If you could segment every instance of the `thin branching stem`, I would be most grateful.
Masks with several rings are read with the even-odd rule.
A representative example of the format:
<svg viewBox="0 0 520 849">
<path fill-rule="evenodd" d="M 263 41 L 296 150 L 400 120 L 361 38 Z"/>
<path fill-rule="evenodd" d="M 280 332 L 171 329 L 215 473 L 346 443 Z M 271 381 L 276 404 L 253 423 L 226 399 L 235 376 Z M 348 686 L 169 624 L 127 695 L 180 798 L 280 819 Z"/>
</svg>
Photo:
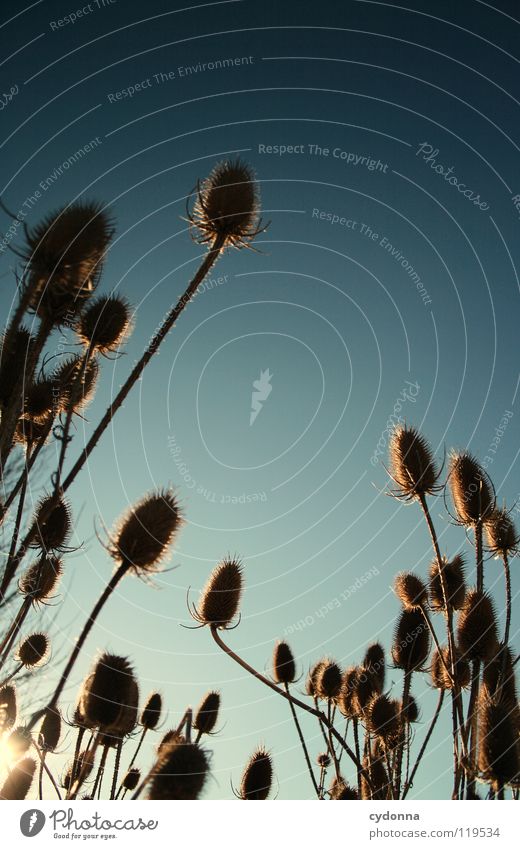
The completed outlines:
<svg viewBox="0 0 520 849">
<path fill-rule="evenodd" d="M 413 787 L 413 782 L 436 725 L 442 709 L 445 691 L 440 689 L 438 698 L 437 705 L 422 745 L 411 773 L 403 790 L 402 796 L 402 800 L 404 800 L 408 794 L 409 790 Z"/>
<path fill-rule="evenodd" d="M 304 755 L 305 760 L 313 786 L 318 798 L 321 798 L 320 790 L 316 781 L 304 736 L 296 712 L 295 708 L 291 700 L 289 700 L 289 704 L 295 726 Z M 287 682 L 284 685 L 287 693 L 289 693 L 289 686 Z"/>
</svg>

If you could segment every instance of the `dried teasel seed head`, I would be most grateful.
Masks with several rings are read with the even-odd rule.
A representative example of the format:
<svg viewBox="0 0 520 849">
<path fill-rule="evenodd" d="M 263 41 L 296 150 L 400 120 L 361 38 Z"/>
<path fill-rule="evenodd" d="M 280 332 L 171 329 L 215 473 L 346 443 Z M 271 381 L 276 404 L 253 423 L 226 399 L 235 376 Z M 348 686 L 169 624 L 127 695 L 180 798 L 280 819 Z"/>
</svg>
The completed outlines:
<svg viewBox="0 0 520 849">
<path fill-rule="evenodd" d="M 50 599 L 56 589 L 63 571 L 62 563 L 60 559 L 52 555 L 44 556 L 43 556 L 36 561 L 26 570 L 19 583 L 20 592 L 24 595 L 26 599 L 31 599 L 33 604 L 42 603 Z"/>
<path fill-rule="evenodd" d="M 343 674 L 341 687 L 337 702 L 340 711 L 345 718 L 354 718 L 356 715 L 355 694 L 357 685 L 357 681 L 360 674 L 360 668 L 356 666 L 351 666 L 345 670 Z"/>
<path fill-rule="evenodd" d="M 401 702 L 398 703 L 400 713 L 405 722 L 409 724 L 412 724 L 418 721 L 419 717 L 419 708 L 416 700 L 410 693 L 406 706 Z"/>
<path fill-rule="evenodd" d="M 56 499 L 51 495 L 41 498 L 36 510 L 33 527 L 33 538 L 31 542 L 31 547 L 40 548 L 44 553 L 59 550 L 65 546 L 71 533 L 72 527 L 69 504 L 62 498 Z"/>
<path fill-rule="evenodd" d="M 17 710 L 17 706 L 16 689 L 14 685 L 7 684 L 0 687 L 0 733 L 11 729 L 16 724 Z"/>
<path fill-rule="evenodd" d="M 121 722 L 126 722 L 125 712 L 129 708 L 137 714 L 136 684 L 132 667 L 127 658 L 104 653 L 95 664 L 93 670 L 84 681 L 81 699 L 81 711 L 89 725 L 98 728 L 101 732 L 118 734 Z"/>
<path fill-rule="evenodd" d="M 316 699 L 317 695 L 317 679 L 323 662 L 324 661 L 320 660 L 311 667 L 309 671 L 306 679 L 306 683 L 305 687 L 307 695 L 308 695 Z"/>
<path fill-rule="evenodd" d="M 367 726 L 371 732 L 385 741 L 389 741 L 397 736 L 400 725 L 400 712 L 399 705 L 395 700 L 391 700 L 388 696 L 382 694 L 374 697 L 369 704 L 366 711 L 367 721 Z"/>
<path fill-rule="evenodd" d="M 510 517 L 509 513 L 504 509 L 496 509 L 485 522 L 484 526 L 486 537 L 488 547 L 492 554 L 503 557 L 515 552 L 518 548 L 519 538 L 514 524 Z"/>
<path fill-rule="evenodd" d="M 140 724 L 148 730 L 155 730 L 160 720 L 162 709 L 162 698 L 161 694 L 157 692 L 153 692 L 149 696 L 141 713 Z"/>
<path fill-rule="evenodd" d="M 417 610 L 403 610 L 400 615 L 395 629 L 392 647 L 392 656 L 395 666 L 406 671 L 410 671 L 420 669 L 428 659 L 431 644 L 429 631 L 422 612 Z"/>
<path fill-rule="evenodd" d="M 405 610 L 412 610 L 421 609 L 427 602 L 427 589 L 423 581 L 413 573 L 409 572 L 402 572 L 396 576 L 394 584 L 394 590 Z"/>
<path fill-rule="evenodd" d="M 45 444 L 49 438 L 50 432 L 50 428 L 52 424 L 52 418 L 42 423 L 33 420 L 22 415 L 17 422 L 14 437 L 14 442 L 26 447 L 33 446 L 40 443 Z"/>
<path fill-rule="evenodd" d="M 512 709 L 517 710 L 518 700 L 513 656 L 509 647 L 501 644 L 493 655 L 484 665 L 482 680 L 482 697 L 508 704 Z"/>
<path fill-rule="evenodd" d="M 94 396 L 99 375 L 99 365 L 95 359 L 90 358 L 86 364 L 84 358 L 80 356 L 74 356 L 64 360 L 56 370 L 53 376 L 53 380 L 57 401 L 61 412 L 68 414 L 74 413 L 79 414 L 90 402 Z"/>
<path fill-rule="evenodd" d="M 359 717 L 364 717 L 370 703 L 374 697 L 380 693 L 379 678 L 364 667 L 360 667 L 357 675 L 353 699 L 353 706 L 355 715 Z"/>
<path fill-rule="evenodd" d="M 336 778 L 335 777 L 332 782 L 328 792 L 331 800 L 350 800 L 354 801 L 358 799 L 358 792 L 350 786 L 342 777 Z"/>
<path fill-rule="evenodd" d="M 282 640 L 275 645 L 273 656 L 273 677 L 276 683 L 281 684 L 289 684 L 294 682 L 296 677 L 296 668 L 294 656 L 290 647 L 287 642 Z"/>
<path fill-rule="evenodd" d="M 125 562 L 138 573 L 156 570 L 167 554 L 181 525 L 181 516 L 177 499 L 171 490 L 162 490 L 147 495 L 124 516 L 110 548 L 111 555 L 116 562 Z"/>
<path fill-rule="evenodd" d="M 413 499 L 434 492 L 437 486 L 438 474 L 431 449 L 427 441 L 415 428 L 404 425 L 399 425 L 392 431 L 389 448 L 390 473 L 398 488 L 397 495 L 402 498 Z"/>
<path fill-rule="evenodd" d="M 210 691 L 203 698 L 195 714 L 193 725 L 194 729 L 201 733 L 210 734 L 214 729 L 217 724 L 221 700 L 219 691 Z"/>
<path fill-rule="evenodd" d="M 139 768 L 133 767 L 128 770 L 123 779 L 122 783 L 122 787 L 126 790 L 131 792 L 136 789 L 140 781 L 141 776 L 141 772 Z"/>
<path fill-rule="evenodd" d="M 110 730 L 110 734 L 115 740 L 114 746 L 123 738 L 132 733 L 136 726 L 138 715 L 139 689 L 136 679 L 132 677 L 129 683 L 128 691 L 126 702 L 123 706 L 118 718 Z"/>
<path fill-rule="evenodd" d="M 380 643 L 376 642 L 369 645 L 365 653 L 362 665 L 366 674 L 370 675 L 378 686 L 378 692 L 382 692 L 384 688 L 386 668 L 385 651 L 383 647 Z"/>
<path fill-rule="evenodd" d="M 450 561 L 443 557 L 441 561 L 442 573 L 444 579 L 448 604 L 452 610 L 459 610 L 464 604 L 466 595 L 465 568 L 464 558 L 460 555 L 456 555 Z M 430 565 L 428 586 L 430 606 L 434 612 L 445 611 L 445 602 L 443 593 L 441 577 L 437 560 L 435 559 Z"/>
<path fill-rule="evenodd" d="M 11 755 L 14 760 L 18 760 L 20 758 L 28 751 L 32 744 L 33 740 L 30 730 L 25 726 L 18 726 L 10 733 L 8 740 L 8 745 Z"/>
<path fill-rule="evenodd" d="M 4 782 L 0 790 L 0 799 L 5 800 L 25 800 L 31 788 L 36 768 L 36 762 L 31 758 L 23 758 L 12 770 Z"/>
<path fill-rule="evenodd" d="M 496 617 L 493 603 L 489 595 L 476 589 L 471 589 L 467 594 L 464 606 L 460 612 L 457 629 L 457 643 L 462 656 L 467 660 L 488 661 L 496 651 L 498 644 Z"/>
<path fill-rule="evenodd" d="M 157 755 L 161 755 L 166 749 L 168 747 L 174 743 L 185 743 L 186 741 L 185 737 L 176 730 L 172 729 L 164 734 L 156 748 Z"/>
<path fill-rule="evenodd" d="M 318 697 L 327 700 L 336 700 L 340 691 L 342 683 L 342 673 L 340 668 L 336 662 L 326 658 L 322 663 L 316 679 L 316 688 Z"/>
<path fill-rule="evenodd" d="M 43 751 L 54 752 L 59 743 L 61 732 L 61 716 L 58 710 L 54 709 L 48 709 L 45 713 L 40 729 L 39 736 L 39 744 Z"/>
<path fill-rule="evenodd" d="M 80 316 L 76 330 L 80 338 L 84 344 L 104 354 L 115 351 L 129 334 L 131 325 L 131 314 L 129 305 L 125 298 L 115 295 L 105 295 L 97 298 L 90 303 Z"/>
<path fill-rule="evenodd" d="M 215 166 L 209 176 L 199 184 L 196 201 L 192 212 L 189 216 L 190 224 L 199 231 L 198 241 L 203 243 L 220 240 L 223 247 L 232 246 L 238 248 L 246 247 L 262 230 L 259 214 L 260 205 L 258 188 L 252 169 L 240 160 L 222 161 Z"/>
<path fill-rule="evenodd" d="M 54 381 L 49 378 L 40 378 L 30 385 L 25 398 L 24 407 L 24 415 L 36 424 L 48 424 L 54 417 L 58 409 L 56 401 L 57 400 Z"/>
<path fill-rule="evenodd" d="M 518 733 L 518 726 L 513 713 L 508 705 L 491 701 L 482 701 L 479 707 L 478 717 L 479 721 L 479 767 L 485 778 L 494 783 L 497 788 L 501 788 L 506 784 L 517 779 L 520 768 Z"/>
<path fill-rule="evenodd" d="M 271 789 L 273 778 L 273 768 L 271 756 L 263 747 L 259 747 L 251 756 L 243 772 L 239 793 L 240 798 L 244 800 L 264 800 L 268 798 Z"/>
<path fill-rule="evenodd" d="M 182 742 L 173 742 L 164 748 L 153 769 L 148 798 L 152 800 L 193 800 L 199 798 L 203 790 L 209 770 L 208 758 L 204 750 L 194 743 Z"/>
<path fill-rule="evenodd" d="M 57 325 L 71 325 L 98 283 L 104 257 L 115 230 L 109 216 L 99 203 L 91 202 L 86 203 L 76 202 L 51 214 L 32 230 L 27 230 L 27 241 L 24 251 L 28 269 L 27 289 L 30 293 L 29 307 L 43 319 Z"/>
<path fill-rule="evenodd" d="M 446 691 L 452 689 L 451 665 L 449 647 L 441 647 L 442 656 L 436 648 L 432 655 L 430 672 L 433 686 L 437 689 Z M 467 660 L 461 656 L 459 651 L 455 648 L 455 673 L 458 683 L 461 688 L 465 688 L 469 685 L 471 678 L 470 666 Z"/>
<path fill-rule="evenodd" d="M 202 592 L 197 610 L 197 617 L 202 624 L 210 625 L 216 628 L 224 629 L 230 626 L 238 612 L 243 588 L 242 565 L 237 558 L 226 558 L 217 565 L 211 574 L 207 583 Z"/>
<path fill-rule="evenodd" d="M 37 666 L 45 660 L 48 654 L 50 646 L 50 642 L 48 636 L 44 633 L 33 633 L 22 641 L 19 646 L 17 652 L 17 656 L 20 663 L 27 668 L 32 668 Z"/>
<path fill-rule="evenodd" d="M 330 767 L 331 761 L 330 755 L 327 753 L 320 753 L 317 758 L 317 762 L 318 766 L 323 769 L 327 769 Z"/>
<path fill-rule="evenodd" d="M 464 525 L 472 525 L 489 517 L 495 508 L 495 499 L 492 487 L 488 476 L 475 458 L 467 452 L 460 453 L 453 453 L 450 459 L 448 480 L 450 485 L 452 500 L 459 521 Z"/>
<path fill-rule="evenodd" d="M 383 763 L 382 757 L 374 751 L 370 759 L 365 755 L 363 762 L 364 773 L 361 778 L 361 797 L 365 800 L 386 800 L 390 798 L 390 784 L 388 774 Z M 370 779 L 370 783 L 367 781 L 366 774 Z"/>
<path fill-rule="evenodd" d="M 35 341 L 26 327 L 20 326 L 16 331 L 3 335 L 0 353 L 0 404 L 5 405 L 9 403 L 15 390 L 21 375 L 23 374 L 25 383 L 30 385 L 33 375 L 26 370 L 32 357 Z"/>
</svg>

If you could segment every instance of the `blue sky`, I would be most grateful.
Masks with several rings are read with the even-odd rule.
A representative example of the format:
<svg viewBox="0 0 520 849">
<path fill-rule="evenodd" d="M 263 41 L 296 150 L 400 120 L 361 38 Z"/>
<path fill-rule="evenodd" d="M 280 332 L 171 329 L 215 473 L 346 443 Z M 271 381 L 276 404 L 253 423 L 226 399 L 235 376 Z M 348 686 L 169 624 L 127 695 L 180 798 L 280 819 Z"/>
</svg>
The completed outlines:
<svg viewBox="0 0 520 849">
<path fill-rule="evenodd" d="M 412 568 L 425 575 L 432 555 L 419 511 L 385 497 L 386 475 L 375 453 L 394 410 L 424 431 L 441 460 L 445 447 L 468 448 L 487 462 L 500 500 L 512 506 L 519 497 L 517 432 L 518 227 L 518 103 L 513 82 L 518 72 L 516 4 L 422 2 L 414 9 L 387 2 L 253 3 L 249 0 L 206 4 L 99 2 L 72 23 L 73 2 L 15 3 L 3 28 L 11 54 L 2 65 L 2 91 L 18 90 L 2 111 L 2 197 L 11 210 L 27 209 L 29 226 L 72 198 L 98 198 L 110 205 L 118 225 L 102 281 L 102 290 L 123 292 L 135 309 L 135 329 L 121 358 L 105 361 L 98 395 L 78 425 L 73 445 L 76 453 L 168 308 L 182 292 L 204 253 L 191 239 L 184 221 L 186 196 L 217 160 L 239 152 L 256 170 L 268 229 L 257 240 L 258 253 L 230 251 L 219 260 L 209 283 L 189 306 L 70 492 L 81 550 L 68 558 L 56 646 L 73 639 L 110 573 L 111 565 L 93 530 L 111 526 L 124 509 L 152 487 L 174 485 L 187 518 L 167 571 L 154 589 L 128 579 L 110 602 L 75 671 L 71 699 L 96 649 L 132 656 L 144 692 L 159 686 L 170 709 L 169 725 L 210 688 L 222 689 L 224 730 L 215 739 L 210 798 L 227 798 L 249 753 L 261 741 L 273 751 L 280 798 L 306 798 L 310 790 L 287 707 L 216 651 L 206 630 L 187 631 L 186 590 L 195 598 L 214 564 L 229 551 L 244 559 L 246 586 L 240 626 L 228 639 L 258 669 L 267 668 L 275 639 L 287 635 L 302 670 L 325 653 L 346 665 L 361 660 L 367 643 L 379 638 L 388 647 L 399 606 L 390 589 L 395 572 Z M 446 714 L 435 733 L 429 758 L 413 789 L 418 798 L 441 798 L 449 792 L 449 718 Z M 431 506 L 445 554 L 470 549 L 463 532 L 449 523 L 441 498 Z M 422 707 L 419 743 L 436 699 L 423 675 L 412 688 Z M 272 390 L 251 426 L 252 384 L 268 369 Z M 14 256 L 2 252 L 2 306 L 12 308 Z M 485 570 L 500 610 L 504 609 L 501 565 L 491 560 Z M 321 749 L 315 727 L 302 719 L 316 754 Z M 231 67 L 203 67 L 226 59 L 241 60 Z M 488 451 L 506 415 L 496 453 Z M 388 677 L 400 691 L 400 673 L 390 669 Z M 369 572 L 363 588 L 350 589 Z M 513 592 L 520 590 L 514 567 Z M 513 617 L 516 646 L 519 621 Z"/>
</svg>

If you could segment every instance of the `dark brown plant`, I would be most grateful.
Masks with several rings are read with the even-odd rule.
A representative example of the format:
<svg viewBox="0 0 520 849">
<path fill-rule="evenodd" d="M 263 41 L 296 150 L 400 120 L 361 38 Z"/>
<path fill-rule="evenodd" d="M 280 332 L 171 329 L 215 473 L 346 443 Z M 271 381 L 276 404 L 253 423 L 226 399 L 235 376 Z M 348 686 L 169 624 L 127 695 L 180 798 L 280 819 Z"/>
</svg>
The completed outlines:
<svg viewBox="0 0 520 849">
<path fill-rule="evenodd" d="M 164 559 L 181 525 L 181 516 L 177 499 L 170 490 L 163 490 L 146 496 L 128 511 L 120 522 L 119 528 L 113 538 L 110 548 L 110 552 L 115 561 L 121 563 L 125 562 L 139 574 L 155 570 Z"/>
<path fill-rule="evenodd" d="M 105 355 L 116 350 L 129 334 L 131 327 L 131 314 L 129 305 L 125 298 L 117 295 L 104 295 L 97 298 L 90 303 L 80 316 L 76 330 L 82 342 L 93 350 L 96 350 Z"/>
<path fill-rule="evenodd" d="M 0 799 L 5 800 L 25 800 L 31 788 L 36 768 L 36 764 L 34 760 L 30 758 L 25 758 L 17 763 L 5 780 L 0 790 Z"/>
<path fill-rule="evenodd" d="M 446 589 L 447 601 L 452 610 L 458 610 L 463 606 L 466 594 L 465 573 L 465 564 L 462 555 L 457 555 L 450 560 L 443 558 L 441 562 Z M 428 585 L 430 605 L 434 612 L 445 611 L 445 605 L 441 579 L 436 558 L 430 565 Z"/>
<path fill-rule="evenodd" d="M 471 589 L 467 594 L 464 606 L 460 612 L 457 630 L 457 642 L 462 656 L 467 660 L 486 661 L 490 659 L 496 651 L 498 646 L 498 640 L 495 609 L 490 596 L 475 589 Z"/>
<path fill-rule="evenodd" d="M 164 747 L 153 769 L 148 796 L 150 800 L 191 800 L 198 799 L 203 791 L 209 770 L 208 758 L 204 750 L 198 745 L 191 743 L 174 741 Z"/>
<path fill-rule="evenodd" d="M 194 608 L 194 616 L 201 624 L 210 625 L 215 628 L 224 629 L 228 628 L 235 618 L 238 612 L 243 589 L 242 564 L 237 558 L 226 558 L 217 565 L 211 574 L 205 587 L 202 592 L 199 602 L 198 607 Z"/>
<path fill-rule="evenodd" d="M 430 650 L 430 634 L 422 613 L 416 610 L 403 610 L 400 615 L 395 629 L 392 647 L 392 656 L 395 666 L 408 672 L 419 669 L 426 663 Z"/>
<path fill-rule="evenodd" d="M 475 458 L 467 452 L 453 453 L 450 459 L 448 479 L 450 486 L 453 503 L 459 522 L 464 525 L 473 525 L 491 516 L 495 506 L 495 498 L 492 486 L 486 473 Z"/>
<path fill-rule="evenodd" d="M 259 747 L 251 756 L 243 772 L 239 793 L 240 798 L 244 800 L 263 800 L 267 799 L 271 790 L 273 778 L 273 768 L 271 756 L 263 747 Z"/>
<path fill-rule="evenodd" d="M 202 700 L 195 714 L 193 724 L 193 728 L 202 734 L 209 734 L 213 732 L 218 720 L 220 705 L 220 693 L 216 691 L 211 691 L 206 694 Z"/>
<path fill-rule="evenodd" d="M 438 473 L 431 449 L 426 439 L 415 428 L 404 425 L 398 425 L 392 433 L 389 446 L 390 474 L 397 487 L 396 496 L 409 500 L 435 492 L 438 484 Z"/>
<path fill-rule="evenodd" d="M 290 684 L 294 682 L 296 677 L 296 667 L 293 653 L 290 647 L 286 641 L 279 641 L 275 646 L 273 656 L 273 677 L 276 683 L 283 684 Z"/>
</svg>

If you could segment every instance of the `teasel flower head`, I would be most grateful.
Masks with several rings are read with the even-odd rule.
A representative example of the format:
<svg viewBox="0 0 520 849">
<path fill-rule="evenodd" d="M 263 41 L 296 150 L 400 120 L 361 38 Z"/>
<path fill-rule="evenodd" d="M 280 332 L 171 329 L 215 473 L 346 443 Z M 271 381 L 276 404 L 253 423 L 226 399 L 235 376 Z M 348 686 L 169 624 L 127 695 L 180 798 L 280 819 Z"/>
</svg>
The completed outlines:
<svg viewBox="0 0 520 849">
<path fill-rule="evenodd" d="M 273 768 L 271 755 L 263 747 L 259 747 L 251 756 L 243 772 L 241 782 L 239 793 L 239 797 L 243 800 L 263 800 L 267 799 L 271 790 L 273 778 Z"/>
<path fill-rule="evenodd" d="M 42 750 L 48 752 L 54 752 L 58 746 L 61 734 L 61 716 L 58 710 L 51 708 L 46 711 L 39 732 L 39 745 Z"/>
<path fill-rule="evenodd" d="M 62 498 L 55 499 L 52 495 L 42 497 L 37 507 L 34 520 L 31 547 L 38 548 L 45 554 L 51 551 L 61 551 L 65 549 L 72 530 L 70 510 L 68 503 Z"/>
<path fill-rule="evenodd" d="M 9 404 L 21 374 L 23 374 L 25 384 L 29 386 L 34 375 L 26 370 L 31 360 L 35 341 L 28 329 L 22 325 L 15 332 L 4 334 L 2 341 L 0 355 L 0 405 Z"/>
<path fill-rule="evenodd" d="M 17 716 L 17 706 L 16 689 L 14 685 L 6 684 L 0 687 L 0 734 L 10 729 L 15 725 Z"/>
<path fill-rule="evenodd" d="M 186 741 L 185 737 L 179 732 L 175 729 L 170 729 L 164 734 L 156 748 L 157 755 L 161 755 L 169 747 L 175 743 L 185 743 Z"/>
<path fill-rule="evenodd" d="M 355 686 L 352 705 L 353 705 L 354 715 L 362 718 L 366 717 L 366 712 L 370 703 L 374 697 L 380 694 L 380 678 L 361 665 L 355 680 Z"/>
<path fill-rule="evenodd" d="M 400 712 L 399 703 L 384 694 L 374 696 L 367 708 L 366 714 L 367 718 L 367 725 L 371 733 L 382 739 L 387 744 L 397 737 L 400 726 Z"/>
<path fill-rule="evenodd" d="M 484 697 L 508 704 L 513 710 L 517 710 L 518 700 L 514 662 L 510 648 L 502 643 L 498 646 L 496 651 L 484 665 L 481 691 Z"/>
<path fill-rule="evenodd" d="M 306 693 L 309 696 L 316 699 L 318 695 L 317 690 L 317 680 L 324 660 L 320 660 L 315 663 L 310 669 L 307 675 L 305 687 Z"/>
<path fill-rule="evenodd" d="M 496 789 L 500 788 L 518 778 L 520 767 L 518 725 L 509 705 L 499 702 L 483 700 L 479 707 L 479 767 L 485 778 L 493 783 Z"/>
<path fill-rule="evenodd" d="M 363 762 L 364 773 L 362 774 L 361 781 L 362 799 L 367 800 L 386 800 L 390 798 L 390 783 L 388 775 L 381 756 L 374 751 L 370 759 L 365 755 Z M 367 780 L 366 775 L 367 773 L 370 779 L 370 784 Z"/>
<path fill-rule="evenodd" d="M 123 789 L 131 792 L 135 790 L 140 782 L 141 774 L 140 768 L 135 767 L 131 767 L 126 773 L 122 781 L 122 785 Z"/>
<path fill-rule="evenodd" d="M 331 800 L 349 800 L 353 801 L 358 800 L 358 792 L 353 788 L 341 777 L 339 778 L 335 777 L 332 782 L 328 792 Z"/>
<path fill-rule="evenodd" d="M 331 764 L 331 759 L 329 754 L 327 752 L 319 754 L 316 761 L 319 767 L 323 769 L 328 769 Z"/>
<path fill-rule="evenodd" d="M 382 693 L 385 683 L 386 664 L 385 655 L 385 651 L 382 645 L 378 642 L 374 642 L 367 647 L 362 665 L 364 672 L 372 678 L 377 686 L 377 691 Z"/>
<path fill-rule="evenodd" d="M 453 685 L 451 675 L 451 668 L 449 647 L 441 647 L 442 656 L 436 648 L 432 655 L 430 672 L 433 686 L 436 689 L 445 691 L 452 689 Z M 455 648 L 455 674 L 459 687 L 463 689 L 469 686 L 471 679 L 471 673 L 469 664 L 466 658 L 462 657 L 459 650 Z"/>
<path fill-rule="evenodd" d="M 22 415 L 17 421 L 14 436 L 14 442 L 28 449 L 40 443 L 46 444 L 50 435 L 50 427 L 52 424 L 52 418 L 45 422 L 41 423 Z"/>
<path fill-rule="evenodd" d="M 484 526 L 488 548 L 493 555 L 502 557 L 516 554 L 517 552 L 520 539 L 509 513 L 504 509 L 496 509 L 485 522 Z"/>
<path fill-rule="evenodd" d="M 431 449 L 427 441 L 416 428 L 400 424 L 395 427 L 392 433 L 389 446 L 390 476 L 398 488 L 390 493 L 402 499 L 411 500 L 436 492 L 439 488 L 438 483 L 439 475 Z"/>
<path fill-rule="evenodd" d="M 203 698 L 195 714 L 193 724 L 193 728 L 197 731 L 204 734 L 211 734 L 217 724 L 220 707 L 220 693 L 216 691 L 210 691 Z"/>
<path fill-rule="evenodd" d="M 100 203 L 92 202 L 76 202 L 51 214 L 32 230 L 28 230 L 24 254 L 28 272 L 26 285 L 30 293 L 30 308 L 40 317 L 57 325 L 71 325 L 96 287 L 101 273 L 104 258 L 114 233 L 112 221 Z"/>
<path fill-rule="evenodd" d="M 76 331 L 84 345 L 105 355 L 117 350 L 130 333 L 131 327 L 131 314 L 130 307 L 126 299 L 118 295 L 103 295 L 90 302 L 79 318 Z"/>
<path fill-rule="evenodd" d="M 490 517 L 495 507 L 495 496 L 491 482 L 487 474 L 475 458 L 467 452 L 453 453 L 450 459 L 448 479 L 457 519 L 462 525 L 471 526 Z"/>
<path fill-rule="evenodd" d="M 345 670 L 343 674 L 341 688 L 337 701 L 338 707 L 343 716 L 349 719 L 356 717 L 356 712 L 355 697 L 357 682 L 360 672 L 360 668 L 356 666 L 351 666 Z"/>
<path fill-rule="evenodd" d="M 48 601 L 52 598 L 61 577 L 63 569 L 61 560 L 53 555 L 44 555 L 32 563 L 20 579 L 19 586 L 20 591 L 26 599 L 30 599 L 33 605 L 42 604 Z"/>
<path fill-rule="evenodd" d="M 427 589 L 423 581 L 413 573 L 409 572 L 401 572 L 396 577 L 394 584 L 394 590 L 405 610 L 413 610 L 422 609 L 427 603 Z"/>
<path fill-rule="evenodd" d="M 24 416 L 37 424 L 44 425 L 49 423 L 54 417 L 58 411 L 56 387 L 52 378 L 42 377 L 30 384 L 25 397 L 24 406 Z"/>
<path fill-rule="evenodd" d="M 84 358 L 80 356 L 73 356 L 65 359 L 54 372 L 53 379 L 56 395 L 60 408 L 60 412 L 79 415 L 88 405 L 94 397 L 99 374 L 99 366 L 97 361 L 91 357 L 86 364 Z"/>
<path fill-rule="evenodd" d="M 444 579 L 448 604 L 452 610 L 459 610 L 463 607 L 466 595 L 465 570 L 465 563 L 462 556 L 458 554 L 450 560 L 443 557 L 441 561 L 442 574 Z M 431 609 L 435 612 L 445 611 L 445 604 L 439 567 L 436 559 L 430 564 L 428 592 Z"/>
<path fill-rule="evenodd" d="M 461 610 L 457 625 L 457 643 L 462 656 L 468 660 L 488 661 L 497 650 L 498 644 L 496 617 L 493 603 L 490 596 L 476 589 L 471 589 L 467 594 L 464 606 Z"/>
<path fill-rule="evenodd" d="M 154 767 L 148 796 L 149 800 L 194 800 L 199 798 L 203 790 L 209 770 L 209 761 L 206 753 L 199 745 L 192 743 L 175 741 L 164 747 Z"/>
<path fill-rule="evenodd" d="M 124 732 L 133 718 L 132 730 L 136 720 L 137 712 L 138 691 L 132 667 L 126 658 L 110 654 L 104 653 L 95 664 L 93 670 L 84 681 L 81 699 L 81 711 L 90 726 L 98 728 L 101 732 L 111 735 L 124 736 Z M 127 716 L 130 710 L 131 716 Z"/>
<path fill-rule="evenodd" d="M 402 701 L 398 703 L 400 712 L 404 720 L 408 724 L 412 724 L 417 722 L 419 718 L 419 709 L 417 701 L 414 696 L 410 694 L 406 706 L 404 705 Z"/>
<path fill-rule="evenodd" d="M 417 610 L 403 610 L 400 615 L 395 629 L 392 647 L 392 656 L 395 666 L 409 672 L 420 669 L 427 661 L 431 646 L 430 634 L 422 612 Z"/>
<path fill-rule="evenodd" d="M 161 694 L 157 692 L 153 692 L 149 696 L 142 711 L 140 719 L 140 723 L 142 727 L 148 730 L 155 730 L 160 720 L 162 709 L 162 698 Z"/>
<path fill-rule="evenodd" d="M 31 746 L 33 741 L 32 735 L 29 729 L 24 726 L 16 726 L 9 736 L 8 741 L 9 749 L 14 760 L 17 760 L 27 753 Z"/>
<path fill-rule="evenodd" d="M 178 501 L 170 489 L 149 493 L 143 499 L 130 509 L 120 522 L 119 527 L 112 539 L 109 551 L 114 560 L 118 563 L 126 562 L 129 568 L 141 576 L 158 570 L 168 553 L 182 522 Z"/>
<path fill-rule="evenodd" d="M 290 647 L 287 642 L 282 640 L 276 643 L 273 655 L 273 677 L 275 682 L 279 684 L 289 684 L 294 682 L 296 677 L 296 668 L 294 656 Z"/>
<path fill-rule="evenodd" d="M 336 662 L 326 658 L 321 665 L 316 680 L 316 689 L 318 697 L 325 700 L 330 700 L 334 701 L 338 698 L 342 682 L 342 673 L 340 668 Z"/>
<path fill-rule="evenodd" d="M 228 557 L 221 561 L 213 570 L 201 594 L 198 606 L 193 605 L 193 617 L 202 625 L 209 625 L 214 628 L 223 629 L 228 629 L 238 613 L 243 589 L 242 562 L 234 557 Z"/>
<path fill-rule="evenodd" d="M 43 633 L 33 633 L 22 641 L 19 646 L 17 652 L 17 656 L 20 663 L 26 668 L 33 668 L 42 664 L 48 656 L 50 645 L 49 639 L 47 635 Z"/>
<path fill-rule="evenodd" d="M 0 790 L 0 799 L 5 800 L 25 800 L 31 788 L 36 768 L 36 762 L 31 758 L 25 758 L 17 763 L 5 780 Z"/>
<path fill-rule="evenodd" d="M 260 221 L 260 204 L 258 187 L 252 169 L 240 159 L 219 162 L 213 169 L 208 177 L 197 185 L 196 201 L 192 211 L 188 211 L 188 219 L 193 229 L 199 232 L 195 239 L 200 243 L 213 243 L 219 239 L 222 243 L 222 248 L 229 247 L 243 248 L 248 247 L 254 238 L 265 230 Z"/>
</svg>

